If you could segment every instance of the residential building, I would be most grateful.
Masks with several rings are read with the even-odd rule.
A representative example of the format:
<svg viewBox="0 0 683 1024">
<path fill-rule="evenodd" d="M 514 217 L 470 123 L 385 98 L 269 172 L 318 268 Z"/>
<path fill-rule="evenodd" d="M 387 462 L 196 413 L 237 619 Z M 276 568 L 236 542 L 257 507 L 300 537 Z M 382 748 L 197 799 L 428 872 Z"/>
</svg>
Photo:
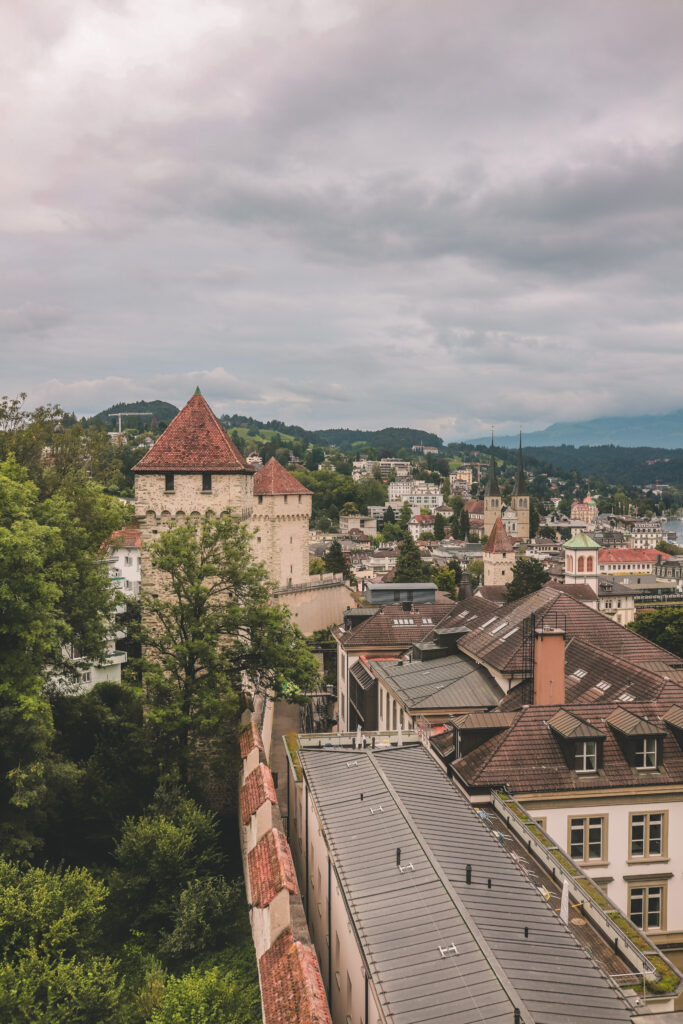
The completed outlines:
<svg viewBox="0 0 683 1024">
<path fill-rule="evenodd" d="M 291 847 L 310 932 L 318 956 L 333 1024 L 425 1024 L 491 1021 L 531 1024 L 627 1024 L 638 1010 L 670 1009 L 672 997 L 647 993 L 648 1007 L 639 995 L 628 996 L 608 977 L 648 971 L 651 978 L 658 977 L 643 952 L 629 946 L 601 907 L 585 914 L 567 913 L 561 921 L 560 885 L 540 859 L 535 860 L 500 813 L 478 814 L 414 734 L 379 733 L 360 748 L 352 736 L 302 736 L 290 764 L 290 830 Z M 582 891 L 576 880 L 589 881 L 578 867 L 572 877 L 572 905 Z M 653 955 L 654 947 L 643 937 L 643 949 Z M 595 923 L 596 918 L 611 937 L 608 941 Z M 669 971 L 674 986 L 679 976 Z"/>
<path fill-rule="evenodd" d="M 463 507 L 467 513 L 469 520 L 469 528 L 470 532 L 476 534 L 482 539 L 485 532 L 486 513 L 485 510 L 485 501 L 471 499 L 466 501 Z M 495 517 L 493 521 L 495 524 Z"/>
<path fill-rule="evenodd" d="M 570 516 L 572 520 L 580 521 L 585 524 L 591 525 L 595 523 L 598 517 L 598 508 L 596 500 L 589 494 L 581 501 L 574 501 L 571 506 Z"/>
<path fill-rule="evenodd" d="M 351 671 L 363 654 L 367 659 L 396 658 L 410 650 L 414 643 L 424 639 L 448 614 L 455 607 L 453 602 L 414 604 L 409 601 L 407 585 L 399 584 L 392 588 L 398 597 L 395 603 L 380 606 L 375 609 L 365 608 L 345 613 L 343 624 L 333 627 L 332 634 L 337 643 L 337 686 L 339 731 L 355 730 L 358 725 L 365 729 L 376 728 L 377 702 L 375 693 L 366 697 L 365 681 L 352 680 Z"/>
<path fill-rule="evenodd" d="M 353 461 L 352 470 L 352 479 L 357 482 L 365 477 L 372 476 L 379 465 L 377 461 L 366 459 Z"/>
<path fill-rule="evenodd" d="M 388 488 L 389 502 L 400 501 L 421 501 L 425 507 L 439 507 L 443 502 L 443 496 L 439 484 L 431 484 L 424 481 L 404 478 L 389 483 Z"/>
<path fill-rule="evenodd" d="M 438 447 L 434 446 L 426 445 L 416 444 L 412 446 L 412 451 L 422 455 L 433 454 L 439 454 L 440 450 Z"/>
<path fill-rule="evenodd" d="M 435 519 L 435 515 L 423 514 L 415 514 L 410 520 L 408 524 L 408 530 L 414 540 L 418 540 L 423 533 L 433 533 Z"/>
<path fill-rule="evenodd" d="M 113 533 L 107 545 L 106 560 L 109 566 L 109 572 L 112 583 L 126 597 L 136 598 L 139 594 L 140 586 L 142 559 L 140 530 L 136 527 L 127 527 Z"/>
<path fill-rule="evenodd" d="M 621 575 L 632 573 L 653 573 L 657 564 L 661 562 L 666 562 L 671 556 L 666 553 L 651 549 L 617 548 L 601 549 L 598 556 L 598 567 L 600 574 Z"/>
<path fill-rule="evenodd" d="M 629 541 L 631 547 L 638 549 L 655 549 L 660 542 L 664 539 L 663 528 L 663 524 L 664 520 L 654 517 L 650 520 L 637 520 L 631 524 Z"/>
<path fill-rule="evenodd" d="M 377 519 L 371 516 L 366 516 L 358 514 L 339 516 L 339 526 L 341 534 L 346 534 L 354 530 L 360 531 L 370 537 L 377 535 Z"/>
<path fill-rule="evenodd" d="M 393 458 L 384 458 L 379 460 L 379 470 L 381 477 L 385 480 L 393 474 L 397 480 L 410 475 L 412 468 L 410 461 Z"/>
<path fill-rule="evenodd" d="M 368 567 L 376 573 L 385 573 L 395 568 L 398 555 L 398 546 L 393 547 L 384 547 L 375 549 L 369 556 L 367 561 Z"/>
</svg>

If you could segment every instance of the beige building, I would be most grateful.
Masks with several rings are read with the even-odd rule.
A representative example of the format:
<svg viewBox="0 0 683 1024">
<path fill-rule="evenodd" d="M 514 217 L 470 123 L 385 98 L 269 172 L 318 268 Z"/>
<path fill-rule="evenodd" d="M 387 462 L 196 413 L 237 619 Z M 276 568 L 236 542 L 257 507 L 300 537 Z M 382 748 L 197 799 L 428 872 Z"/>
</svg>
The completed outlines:
<svg viewBox="0 0 683 1024">
<path fill-rule="evenodd" d="M 272 579 L 282 588 L 309 582 L 308 526 L 312 509 L 312 493 L 272 457 L 267 464 L 257 471 L 253 479 L 254 507 L 251 522 L 257 531 L 254 541 L 255 554 L 266 566 Z"/>
<path fill-rule="evenodd" d="M 498 517 L 483 550 L 484 572 L 484 586 L 504 586 L 512 581 L 515 558 L 514 546 L 503 525 L 502 520 Z"/>
</svg>

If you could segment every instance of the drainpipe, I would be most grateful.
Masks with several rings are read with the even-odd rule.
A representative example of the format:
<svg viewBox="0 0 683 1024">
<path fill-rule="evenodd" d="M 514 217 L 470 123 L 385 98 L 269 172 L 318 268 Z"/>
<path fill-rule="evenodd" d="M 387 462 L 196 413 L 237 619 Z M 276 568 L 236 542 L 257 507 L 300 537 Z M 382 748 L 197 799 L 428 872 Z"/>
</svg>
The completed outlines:
<svg viewBox="0 0 683 1024">
<path fill-rule="evenodd" d="M 309 829 L 309 825 L 308 794 L 307 787 L 304 788 L 305 806 L 305 841 L 306 845 L 305 856 L 305 909 L 308 916 L 309 904 Z"/>
<path fill-rule="evenodd" d="M 328 1000 L 330 1012 L 330 1016 L 332 1016 L 332 1001 L 333 995 L 332 972 L 332 918 L 331 895 L 331 860 L 328 853 L 328 942 Z"/>
</svg>

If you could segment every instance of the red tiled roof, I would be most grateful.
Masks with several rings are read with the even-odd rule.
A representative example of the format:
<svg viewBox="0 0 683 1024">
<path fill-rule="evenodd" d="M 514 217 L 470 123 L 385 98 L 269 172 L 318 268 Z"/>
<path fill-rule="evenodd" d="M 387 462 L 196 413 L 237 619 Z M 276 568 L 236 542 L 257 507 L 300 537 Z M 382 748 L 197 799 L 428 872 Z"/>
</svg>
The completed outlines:
<svg viewBox="0 0 683 1024">
<path fill-rule="evenodd" d="M 665 560 L 671 557 L 668 553 L 662 552 L 655 549 L 646 549 L 616 548 L 614 549 L 601 549 L 598 554 L 598 559 L 599 563 L 615 564 L 634 563 L 656 563 L 659 558 Z"/>
<path fill-rule="evenodd" d="M 308 489 L 281 465 L 275 458 L 271 458 L 263 467 L 258 469 L 254 477 L 254 495 L 280 494 L 312 494 Z"/>
<path fill-rule="evenodd" d="M 107 545 L 114 548 L 128 547 L 133 548 L 141 548 L 141 533 L 139 529 L 135 527 L 124 527 L 123 529 L 113 532 Z"/>
<path fill-rule="evenodd" d="M 246 728 L 240 733 L 240 750 L 241 756 L 244 760 L 255 746 L 265 753 L 265 749 L 261 735 L 258 729 L 251 721 Z"/>
<path fill-rule="evenodd" d="M 240 805 L 243 824 L 248 824 L 251 817 L 267 800 L 276 805 L 277 801 L 272 775 L 269 768 L 260 763 L 245 779 L 240 795 Z"/>
<path fill-rule="evenodd" d="M 230 438 L 201 394 L 195 393 L 186 405 L 135 467 L 134 472 L 183 472 L 254 473 L 253 469 L 247 463 Z"/>
<path fill-rule="evenodd" d="M 593 775 L 578 774 L 569 767 L 561 742 L 548 726 L 548 719 L 559 709 L 546 706 L 531 706 L 520 711 L 517 720 L 510 728 L 490 739 L 452 765 L 467 785 L 491 787 L 507 785 L 512 792 L 578 791 L 626 786 L 646 787 L 683 782 L 683 751 L 677 740 L 666 728 L 664 717 L 672 702 L 668 694 L 656 702 L 628 703 L 628 711 L 660 727 L 663 734 L 661 762 L 656 772 L 639 772 L 629 760 L 614 731 L 606 721 L 612 712 L 624 710 L 624 703 L 603 703 L 592 707 L 585 704 L 563 706 L 569 711 L 596 728 L 603 734 L 600 773 Z"/>
<path fill-rule="evenodd" d="M 415 605 L 411 611 L 404 611 L 402 605 L 398 604 L 381 606 L 375 614 L 351 630 L 338 636 L 342 646 L 346 649 L 364 649 L 371 650 L 378 646 L 389 647 L 398 651 L 407 650 L 413 643 L 423 640 L 456 606 L 452 601 L 439 603 Z"/>
<path fill-rule="evenodd" d="M 483 517 L 485 512 L 485 504 L 483 500 L 470 499 L 464 503 L 464 508 L 470 516 L 474 515 Z"/>
<path fill-rule="evenodd" d="M 498 517 L 491 532 L 491 534 L 483 548 L 484 553 L 492 554 L 495 553 L 512 553 L 514 550 L 514 546 L 505 529 L 502 519 Z"/>
<path fill-rule="evenodd" d="M 286 889 L 293 895 L 297 892 L 296 878 L 290 849 L 284 834 L 272 827 L 248 854 L 249 879 L 252 903 L 262 908 L 268 906 L 281 890 Z"/>
<path fill-rule="evenodd" d="M 286 929 L 258 961 L 261 986 L 264 1024 L 331 1024 L 331 1020 L 317 958 L 313 950 L 300 942 L 294 941 L 291 929 Z"/>
</svg>

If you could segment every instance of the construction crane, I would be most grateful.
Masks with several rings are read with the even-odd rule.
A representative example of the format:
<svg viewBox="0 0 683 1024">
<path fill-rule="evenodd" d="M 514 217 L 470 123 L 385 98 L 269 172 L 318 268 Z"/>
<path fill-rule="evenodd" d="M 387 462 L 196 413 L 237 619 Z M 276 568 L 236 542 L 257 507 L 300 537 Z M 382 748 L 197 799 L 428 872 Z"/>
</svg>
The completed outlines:
<svg viewBox="0 0 683 1024">
<path fill-rule="evenodd" d="M 122 434 L 122 422 L 121 424 L 122 417 L 132 416 L 141 417 L 149 417 L 154 415 L 153 413 L 131 412 L 115 412 L 107 414 L 113 418 L 118 418 L 118 434 Z"/>
</svg>

